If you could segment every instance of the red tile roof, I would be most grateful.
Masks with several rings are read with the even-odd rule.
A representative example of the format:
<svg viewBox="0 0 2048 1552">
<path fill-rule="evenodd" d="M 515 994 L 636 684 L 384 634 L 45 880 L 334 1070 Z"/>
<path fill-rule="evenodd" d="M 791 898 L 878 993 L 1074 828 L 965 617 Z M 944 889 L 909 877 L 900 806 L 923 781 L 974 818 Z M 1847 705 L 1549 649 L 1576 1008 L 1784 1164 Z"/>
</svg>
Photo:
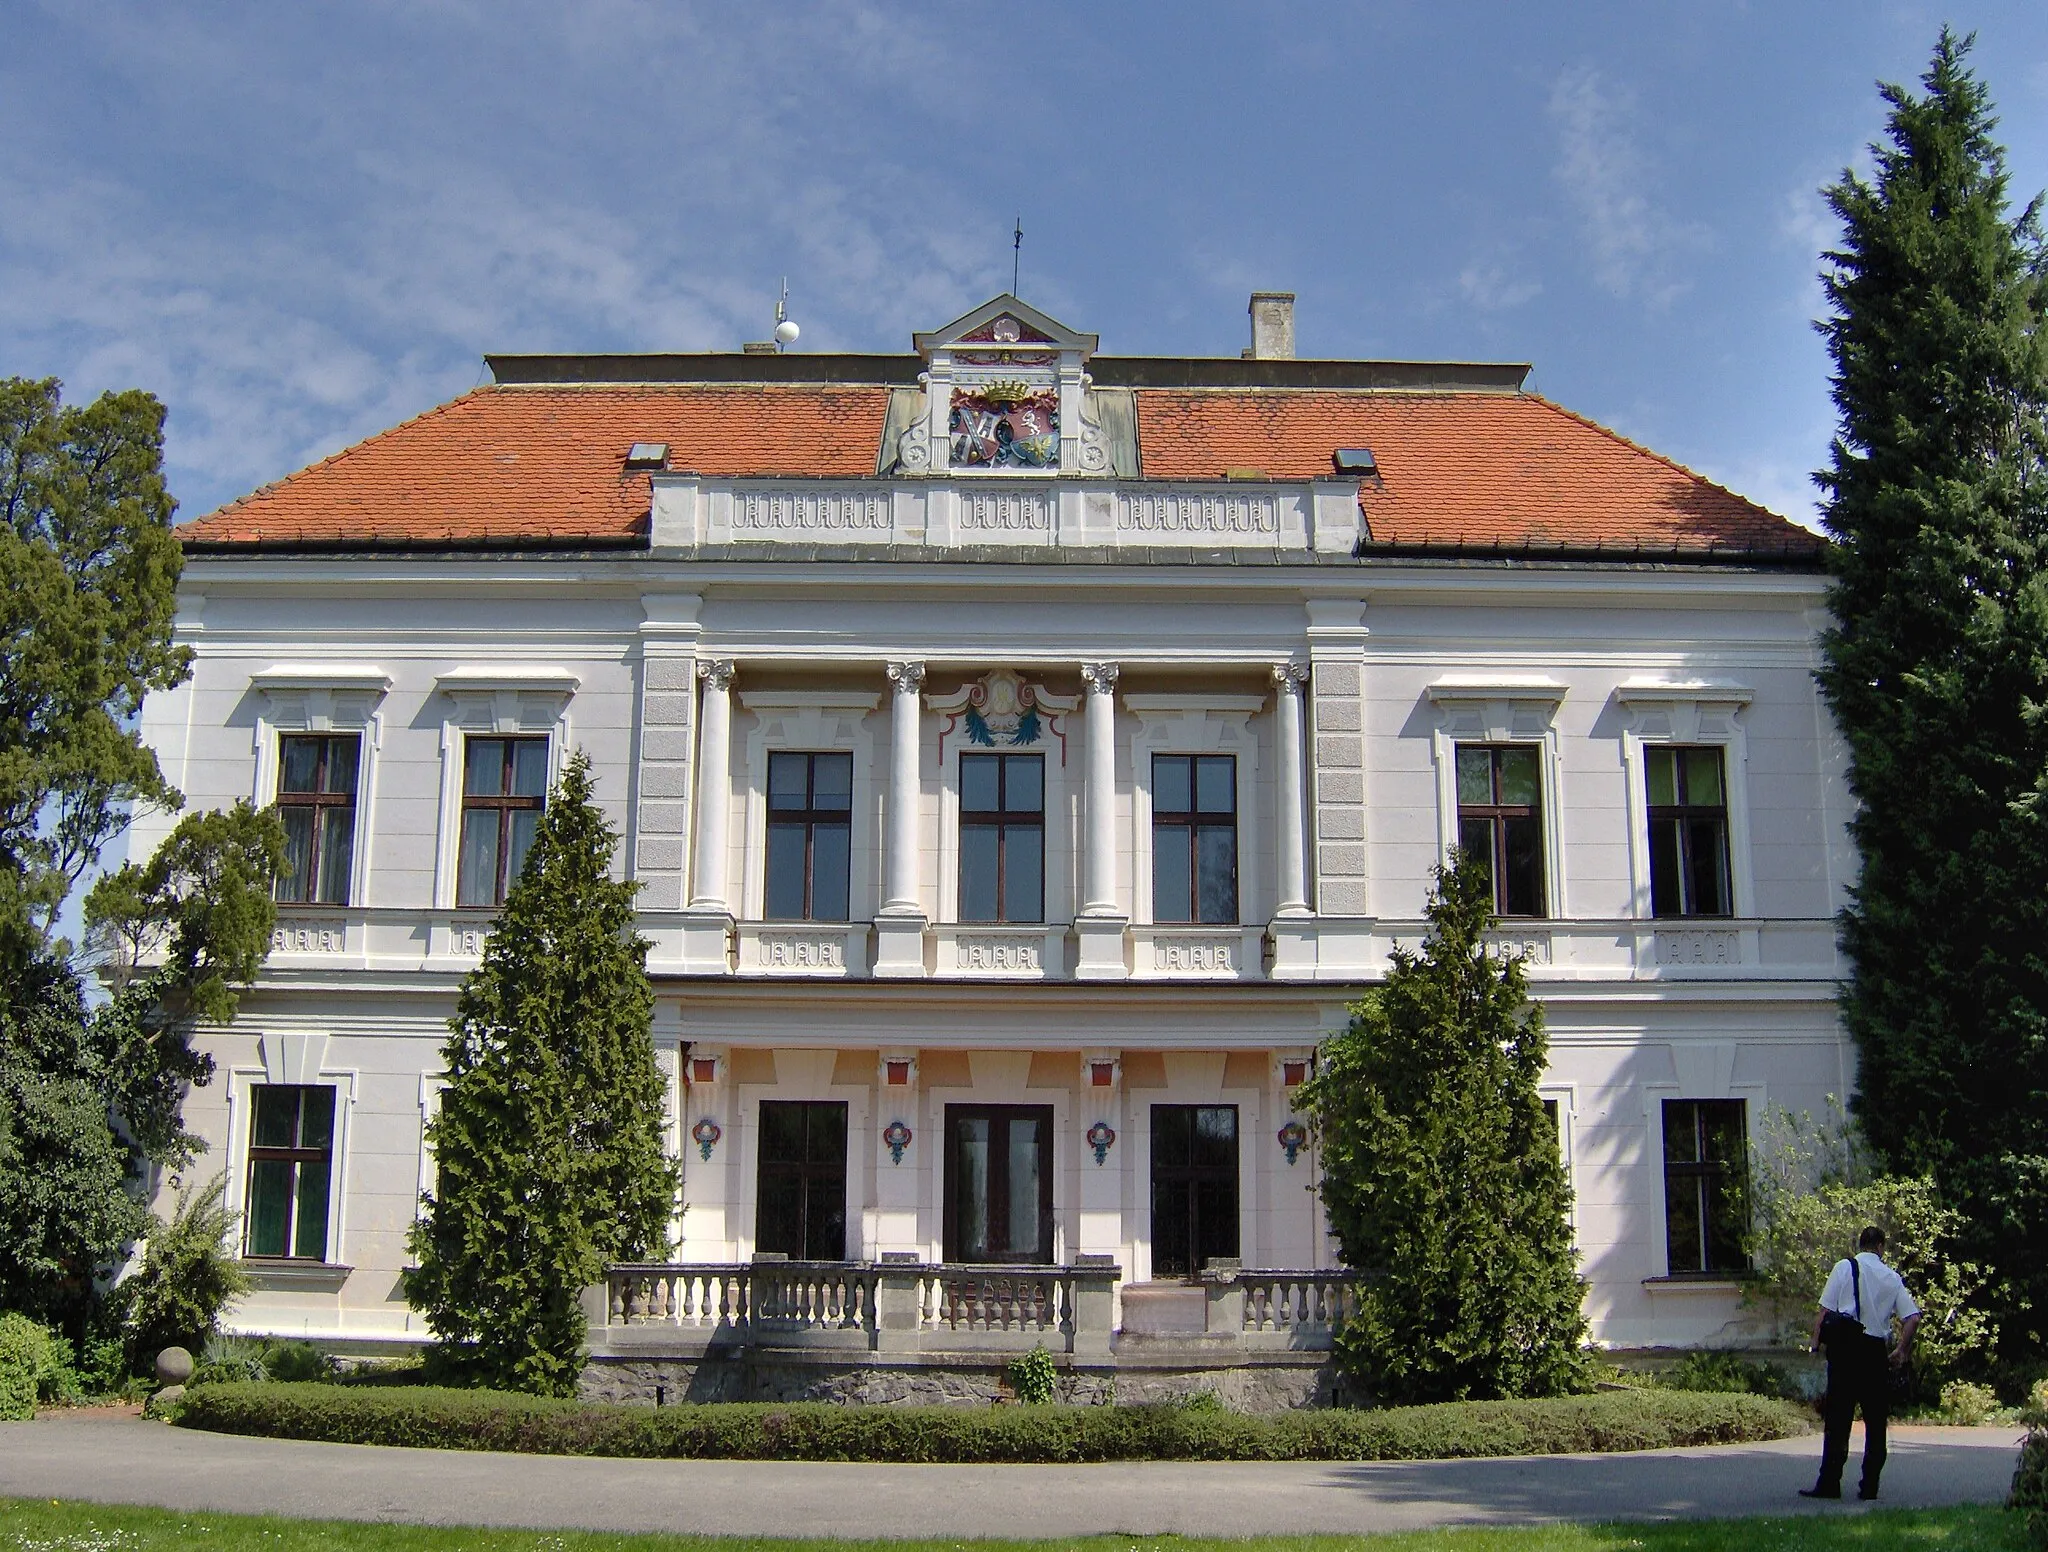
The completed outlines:
<svg viewBox="0 0 2048 1552">
<path fill-rule="evenodd" d="M 185 542 L 244 543 L 618 542 L 644 534 L 650 501 L 648 475 L 623 470 L 626 450 L 634 442 L 666 442 L 670 467 L 713 476 L 773 475 L 872 476 L 890 389 L 879 386 L 637 386 L 483 387 L 321 461 L 178 530 Z"/>
<path fill-rule="evenodd" d="M 648 477 L 623 471 L 624 451 L 634 442 L 667 442 L 671 467 L 713 476 L 872 477 L 890 390 L 882 385 L 790 384 L 486 386 L 356 445 L 178 530 L 187 543 L 297 545 L 635 543 L 646 532 Z M 1499 393 L 1140 389 L 1136 392 L 1143 473 L 1149 479 L 1217 479 L 1249 469 L 1283 480 L 1330 476 L 1335 448 L 1370 447 L 1380 474 L 1360 485 L 1373 545 L 1431 548 L 1813 553 L 1814 535 L 1538 396 Z"/>
<path fill-rule="evenodd" d="M 1335 448 L 1371 449 L 1380 475 L 1361 483 L 1361 501 L 1375 545 L 1457 548 L 1813 552 L 1820 541 L 1809 532 L 1550 401 L 1529 394 L 1141 391 L 1137 395 L 1143 473 L 1150 479 L 1220 478 L 1234 470 L 1259 470 L 1274 479 L 1329 477 Z"/>
</svg>

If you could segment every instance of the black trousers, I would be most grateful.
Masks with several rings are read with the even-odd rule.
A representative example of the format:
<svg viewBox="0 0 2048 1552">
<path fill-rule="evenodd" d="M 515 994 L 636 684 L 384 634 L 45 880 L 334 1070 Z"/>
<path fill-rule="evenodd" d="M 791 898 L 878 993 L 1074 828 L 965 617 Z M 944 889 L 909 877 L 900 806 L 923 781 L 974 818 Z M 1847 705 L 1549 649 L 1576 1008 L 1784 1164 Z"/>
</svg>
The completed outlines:
<svg viewBox="0 0 2048 1552">
<path fill-rule="evenodd" d="M 1888 1346 L 1882 1340 L 1866 1337 L 1861 1341 L 1831 1344 L 1828 1350 L 1828 1385 L 1825 1408 L 1824 1450 L 1817 1485 L 1821 1490 L 1839 1492 L 1847 1460 L 1850 1432 L 1856 1410 L 1862 1408 L 1866 1433 L 1860 1489 L 1865 1496 L 1875 1496 L 1886 1457 L 1886 1432 L 1891 1397 Z"/>
</svg>

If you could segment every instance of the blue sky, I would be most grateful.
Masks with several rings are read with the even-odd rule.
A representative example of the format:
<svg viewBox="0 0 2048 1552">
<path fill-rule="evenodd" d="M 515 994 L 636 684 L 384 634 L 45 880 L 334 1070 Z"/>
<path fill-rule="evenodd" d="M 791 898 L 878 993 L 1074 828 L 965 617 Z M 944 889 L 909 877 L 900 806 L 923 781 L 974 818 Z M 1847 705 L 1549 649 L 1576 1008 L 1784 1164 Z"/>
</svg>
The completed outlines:
<svg viewBox="0 0 2048 1552">
<path fill-rule="evenodd" d="M 1813 4 L 927 5 L 360 0 L 357 4 L 0 3 L 0 375 L 60 375 L 74 396 L 139 384 L 169 403 L 169 474 L 191 516 L 478 383 L 486 350 L 707 350 L 765 336 L 781 275 L 808 348 L 891 350 L 1009 284 L 1011 220 L 1024 221 L 1023 295 L 1119 353 L 1237 353 L 1251 289 L 1294 289 L 1303 355 L 1533 360 L 1535 388 L 1792 516 L 1807 516 L 1831 424 L 1815 262 L 1832 229 L 1816 193 L 1882 126 L 1873 80 L 1917 78 L 1942 21 L 1976 31 L 2021 199 L 2048 184 L 2048 4 Z"/>
</svg>

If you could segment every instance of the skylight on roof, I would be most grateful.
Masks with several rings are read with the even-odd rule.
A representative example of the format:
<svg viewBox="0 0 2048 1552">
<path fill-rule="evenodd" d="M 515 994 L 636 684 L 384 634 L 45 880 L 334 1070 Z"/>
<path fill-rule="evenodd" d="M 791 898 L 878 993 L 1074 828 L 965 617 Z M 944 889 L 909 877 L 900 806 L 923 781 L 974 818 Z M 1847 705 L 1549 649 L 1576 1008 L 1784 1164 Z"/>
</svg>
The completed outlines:
<svg viewBox="0 0 2048 1552">
<path fill-rule="evenodd" d="M 648 470 L 665 469 L 668 460 L 669 444 L 661 442 L 635 442 L 626 452 L 625 465 L 626 470 Z"/>
<path fill-rule="evenodd" d="M 1333 451 L 1333 464 L 1336 472 L 1363 476 L 1377 474 L 1376 457 L 1370 448 L 1339 448 Z"/>
</svg>

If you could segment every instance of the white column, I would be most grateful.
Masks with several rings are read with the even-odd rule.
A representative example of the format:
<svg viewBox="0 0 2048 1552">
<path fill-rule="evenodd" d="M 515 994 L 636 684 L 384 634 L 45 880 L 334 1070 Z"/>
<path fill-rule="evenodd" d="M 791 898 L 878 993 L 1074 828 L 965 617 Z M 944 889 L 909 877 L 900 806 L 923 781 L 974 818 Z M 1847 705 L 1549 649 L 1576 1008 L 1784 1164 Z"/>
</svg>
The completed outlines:
<svg viewBox="0 0 2048 1552">
<path fill-rule="evenodd" d="M 730 690 L 736 667 L 731 660 L 711 660 L 697 664 L 702 686 L 698 749 L 697 813 L 691 910 L 729 911 L 727 893 L 728 821 L 730 802 Z"/>
<path fill-rule="evenodd" d="M 1120 673 L 1117 664 L 1107 662 L 1084 664 L 1081 671 L 1086 687 L 1085 722 L 1086 755 L 1085 778 L 1085 837 L 1082 914 L 1091 916 L 1118 915 L 1115 889 L 1114 688 Z"/>
<path fill-rule="evenodd" d="M 926 674 L 922 662 L 896 662 L 886 665 L 891 688 L 891 749 L 884 915 L 922 915 L 918 887 L 918 821 L 920 805 L 919 758 L 920 689 Z"/>
<path fill-rule="evenodd" d="M 1308 915 L 1304 782 L 1304 728 L 1303 697 L 1308 668 L 1288 662 L 1274 667 L 1271 675 L 1276 688 L 1276 743 L 1278 916 Z"/>
</svg>

